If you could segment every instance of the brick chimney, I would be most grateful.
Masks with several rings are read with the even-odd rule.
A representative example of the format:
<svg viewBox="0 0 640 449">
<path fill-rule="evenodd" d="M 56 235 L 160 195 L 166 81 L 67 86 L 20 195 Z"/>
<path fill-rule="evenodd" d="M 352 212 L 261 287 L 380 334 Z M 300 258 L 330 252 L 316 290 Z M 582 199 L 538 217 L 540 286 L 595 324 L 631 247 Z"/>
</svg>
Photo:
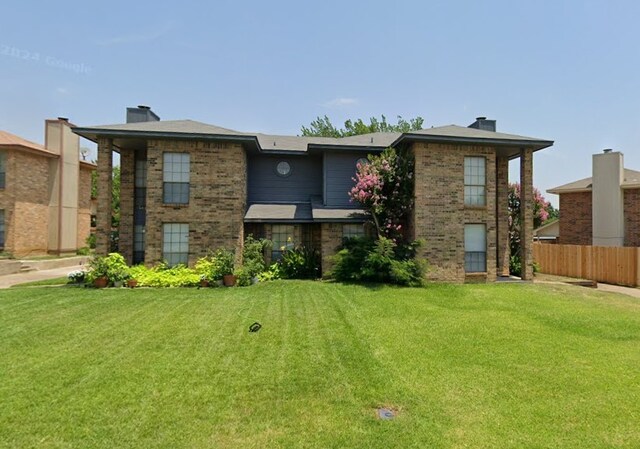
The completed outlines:
<svg viewBox="0 0 640 449">
<path fill-rule="evenodd" d="M 624 193 L 621 186 L 624 180 L 624 158 L 623 153 L 605 149 L 603 153 L 592 155 L 592 245 L 597 246 L 624 246 Z"/>
</svg>

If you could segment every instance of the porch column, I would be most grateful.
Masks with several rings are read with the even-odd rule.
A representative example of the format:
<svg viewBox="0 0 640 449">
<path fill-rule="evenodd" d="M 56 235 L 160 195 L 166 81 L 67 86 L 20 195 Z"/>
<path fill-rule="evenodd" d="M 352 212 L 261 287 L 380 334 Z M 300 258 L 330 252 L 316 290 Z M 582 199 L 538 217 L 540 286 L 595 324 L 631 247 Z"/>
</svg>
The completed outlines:
<svg viewBox="0 0 640 449">
<path fill-rule="evenodd" d="M 113 144 L 112 139 L 101 138 L 98 142 L 97 178 L 97 202 L 96 225 L 96 255 L 106 255 L 110 250 L 110 240 L 112 213 L 112 150 Z"/>
<path fill-rule="evenodd" d="M 533 257 L 532 253 L 533 235 L 533 181 L 532 177 L 533 165 L 533 154 L 532 149 L 522 149 L 520 156 L 520 181 L 521 187 L 520 200 L 521 228 L 520 232 L 521 244 L 521 268 L 522 272 L 521 277 L 524 280 L 533 280 Z"/>
<path fill-rule="evenodd" d="M 509 161 L 507 157 L 497 157 L 496 162 L 496 197 L 497 243 L 497 276 L 509 276 L 509 270 L 510 246 L 509 243 L 509 215 L 508 204 L 509 182 L 508 178 L 509 166 Z"/>
</svg>

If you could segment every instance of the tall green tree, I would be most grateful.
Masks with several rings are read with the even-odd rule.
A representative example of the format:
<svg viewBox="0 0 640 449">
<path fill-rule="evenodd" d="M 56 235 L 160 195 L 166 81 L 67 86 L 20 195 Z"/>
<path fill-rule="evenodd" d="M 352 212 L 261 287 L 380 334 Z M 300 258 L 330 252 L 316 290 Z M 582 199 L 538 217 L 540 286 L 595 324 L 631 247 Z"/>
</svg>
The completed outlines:
<svg viewBox="0 0 640 449">
<path fill-rule="evenodd" d="M 318 117 L 307 127 L 302 125 L 301 132 L 303 136 L 324 137 L 344 137 L 379 132 L 405 132 L 421 130 L 425 119 L 419 116 L 413 119 L 405 120 L 399 115 L 395 124 L 389 123 L 384 115 L 381 115 L 381 120 L 375 117 L 371 117 L 368 124 L 361 119 L 353 120 L 346 120 L 343 128 L 337 128 L 332 124 L 330 119 L 326 115 L 323 117 Z"/>
</svg>

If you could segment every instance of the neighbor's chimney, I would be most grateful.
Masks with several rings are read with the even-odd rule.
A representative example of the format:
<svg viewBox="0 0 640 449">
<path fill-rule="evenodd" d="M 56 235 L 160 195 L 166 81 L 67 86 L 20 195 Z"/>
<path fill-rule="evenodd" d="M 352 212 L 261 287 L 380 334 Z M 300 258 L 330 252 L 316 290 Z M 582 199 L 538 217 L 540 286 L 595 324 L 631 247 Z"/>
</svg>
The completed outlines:
<svg viewBox="0 0 640 449">
<path fill-rule="evenodd" d="M 496 120 L 489 120 L 485 117 L 477 117 L 475 122 L 467 127 L 472 128 L 483 130 L 495 132 L 496 130 Z"/>
<path fill-rule="evenodd" d="M 603 153 L 593 155 L 592 172 L 592 242 L 593 246 L 624 246 L 624 193 L 621 187 L 624 179 L 624 158 L 623 153 L 605 149 Z"/>
<path fill-rule="evenodd" d="M 127 108 L 126 113 L 126 123 L 150 122 L 151 121 L 160 121 L 160 117 L 153 112 L 149 106 L 144 105 L 140 105 L 133 108 Z"/>
</svg>

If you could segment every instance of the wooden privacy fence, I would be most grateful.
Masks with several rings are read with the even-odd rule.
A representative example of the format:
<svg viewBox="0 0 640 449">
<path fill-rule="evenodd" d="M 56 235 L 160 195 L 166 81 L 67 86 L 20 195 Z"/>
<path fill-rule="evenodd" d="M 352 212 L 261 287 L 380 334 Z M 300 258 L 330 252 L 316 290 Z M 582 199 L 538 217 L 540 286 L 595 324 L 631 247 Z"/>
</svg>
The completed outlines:
<svg viewBox="0 0 640 449">
<path fill-rule="evenodd" d="M 606 247 L 592 246 L 551 244 L 533 243 L 533 259 L 539 266 L 540 272 L 544 273 L 585 279 L 608 283 L 635 287 L 640 285 L 640 248 L 632 247 Z"/>
</svg>

